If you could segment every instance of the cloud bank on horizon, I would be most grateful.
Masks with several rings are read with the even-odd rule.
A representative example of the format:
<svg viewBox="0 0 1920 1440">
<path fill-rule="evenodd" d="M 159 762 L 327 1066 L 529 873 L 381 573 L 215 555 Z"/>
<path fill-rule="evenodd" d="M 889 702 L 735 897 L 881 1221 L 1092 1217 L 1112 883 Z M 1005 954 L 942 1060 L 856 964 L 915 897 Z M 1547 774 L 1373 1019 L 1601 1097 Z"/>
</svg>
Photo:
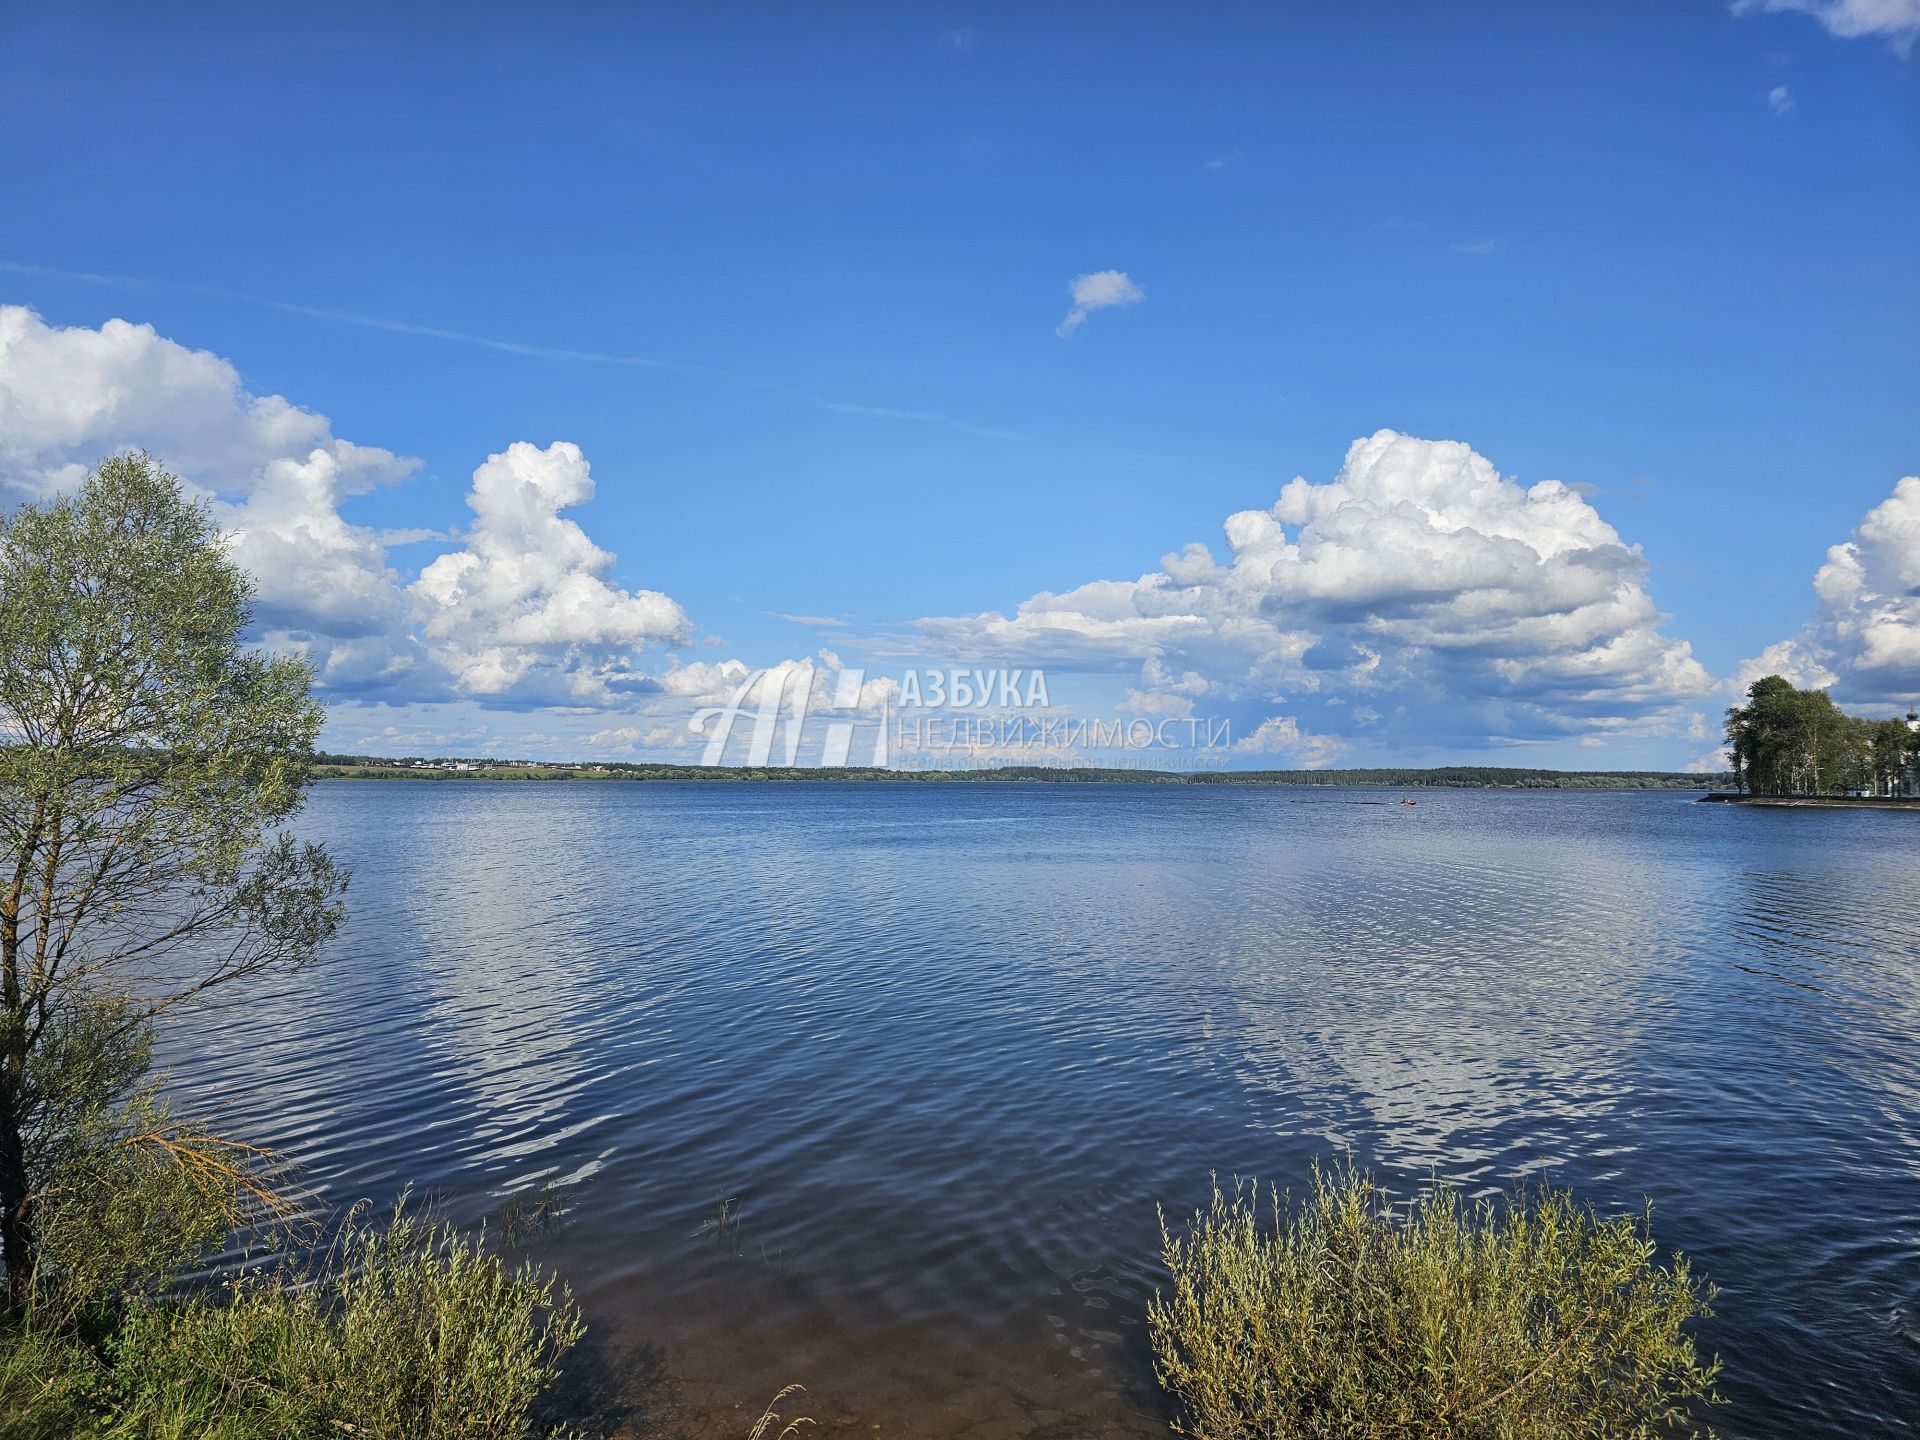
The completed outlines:
<svg viewBox="0 0 1920 1440">
<path fill-rule="evenodd" d="M 935 650 L 1071 667 L 1138 668 L 1139 692 L 1198 701 L 1315 704 L 1319 726 L 1392 744 L 1478 746 L 1549 738 L 1687 734 L 1715 684 L 1684 641 L 1661 634 L 1662 617 L 1643 586 L 1647 564 L 1578 493 L 1554 480 L 1523 489 L 1462 442 L 1426 440 L 1385 430 L 1354 442 L 1338 475 L 1324 485 L 1293 478 L 1270 508 L 1233 514 L 1224 521 L 1225 560 L 1196 542 L 1165 555 L 1159 570 L 1132 580 L 1094 580 L 1062 593 L 1040 592 L 1012 612 L 924 619 L 917 628 Z M 1305 734 L 1294 733 L 1300 753 L 1314 753 Z"/>
<path fill-rule="evenodd" d="M 1468 751 L 1540 741 L 1652 737 L 1699 742 L 1727 691 L 1674 635 L 1646 589 L 1648 562 L 1576 490 L 1549 479 L 1524 488 L 1464 443 L 1382 431 L 1355 441 L 1331 481 L 1290 480 L 1271 506 L 1226 517 L 1224 558 L 1198 542 L 1170 551 L 1151 574 L 1037 593 L 1012 609 L 913 621 L 905 650 L 941 662 L 1039 666 L 1116 678 L 1134 714 L 1170 716 L 1218 705 L 1248 718 L 1234 750 L 1252 763 L 1326 765 L 1359 752 L 1436 746 Z M 341 507 L 376 487 L 408 483 L 419 461 L 335 436 L 330 420 L 280 397 L 250 394 L 232 363 L 125 321 L 60 329 L 21 306 L 0 306 L 0 498 L 17 502 L 72 489 L 104 453 L 146 448 L 214 502 L 241 562 L 259 578 L 259 640 L 309 654 L 335 711 L 402 721 L 359 731 L 403 747 L 435 736 L 434 707 L 585 717 L 555 743 L 684 755 L 691 711 L 724 700 L 753 669 L 744 659 L 687 660 L 700 628 L 669 595 L 612 581 L 616 560 L 564 512 L 589 503 L 595 488 L 587 457 L 573 443 L 512 441 L 475 468 L 466 501 L 472 519 L 457 535 L 382 532 L 347 520 Z M 1842 701 L 1889 705 L 1920 691 L 1920 477 L 1907 477 L 1831 552 L 1814 581 L 1816 609 L 1805 627 L 1748 663 L 1833 686 Z M 392 560 L 392 547 L 429 539 L 447 547 L 409 578 Z M 826 651 L 815 661 L 768 656 L 775 667 L 811 667 L 821 688 L 844 662 Z M 868 682 L 862 705 L 885 699 L 885 682 Z"/>
</svg>

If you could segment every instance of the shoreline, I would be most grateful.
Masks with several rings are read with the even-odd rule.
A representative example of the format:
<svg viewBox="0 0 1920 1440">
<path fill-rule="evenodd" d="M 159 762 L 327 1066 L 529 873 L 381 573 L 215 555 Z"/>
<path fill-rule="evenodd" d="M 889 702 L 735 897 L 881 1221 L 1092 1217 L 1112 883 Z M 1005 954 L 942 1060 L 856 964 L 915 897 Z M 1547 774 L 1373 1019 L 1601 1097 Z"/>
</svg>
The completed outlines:
<svg viewBox="0 0 1920 1440">
<path fill-rule="evenodd" d="M 763 783 L 980 784 L 1033 783 L 1062 784 L 1115 783 L 1143 785 L 1216 786 L 1310 789 L 1348 788 L 1597 791 L 1687 795 L 1716 790 L 1707 778 L 1666 772 L 1564 772 L 1465 767 L 1397 770 L 1265 771 L 1176 771 L 1088 767 L 1069 768 L 1026 766 L 971 770 L 883 770 L 867 768 L 719 767 L 656 765 L 474 765 L 461 769 L 421 766 L 322 763 L 313 766 L 314 780 L 367 780 L 403 783 L 457 781 L 560 783 L 590 781 L 638 781 Z"/>
<path fill-rule="evenodd" d="M 1891 797 L 1795 796 L 1750 795 L 1725 792 L 1714 792 L 1702 796 L 1698 803 L 1718 803 L 1778 808 L 1831 808 L 1894 811 L 1920 811 L 1920 798 Z"/>
</svg>

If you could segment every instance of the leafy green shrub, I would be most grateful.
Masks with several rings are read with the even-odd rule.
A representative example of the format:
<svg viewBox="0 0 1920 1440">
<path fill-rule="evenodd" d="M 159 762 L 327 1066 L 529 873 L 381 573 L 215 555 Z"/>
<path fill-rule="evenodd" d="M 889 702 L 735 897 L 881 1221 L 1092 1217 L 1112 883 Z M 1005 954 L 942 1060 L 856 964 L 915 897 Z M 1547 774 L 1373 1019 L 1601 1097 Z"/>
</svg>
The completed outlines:
<svg viewBox="0 0 1920 1440">
<path fill-rule="evenodd" d="M 527 1265 L 512 1270 L 481 1245 L 396 1207 L 388 1224 L 376 1228 L 352 1216 L 326 1263 L 318 1269 L 291 1268 L 235 1281 L 224 1297 L 203 1296 L 136 1310 L 111 1348 L 110 1415 L 97 1431 L 103 1440 L 283 1440 L 354 1435 L 384 1440 L 517 1440 L 535 1433 L 534 1408 L 583 1328 L 570 1294 L 553 1279 Z"/>
<path fill-rule="evenodd" d="M 118 998 L 76 994 L 49 1015 L 18 1087 L 29 1118 L 24 1147 L 35 1263 L 24 1296 L 41 1326 L 75 1327 L 97 1339 L 101 1326 L 114 1327 L 125 1305 L 138 1296 L 160 1294 L 227 1235 L 287 1205 L 269 1189 L 277 1175 L 270 1157 L 256 1147 L 217 1137 L 177 1119 L 160 1097 L 162 1078 L 150 1073 L 151 1026 Z"/>
<path fill-rule="evenodd" d="M 1466 1203 L 1444 1187 L 1396 1213 L 1372 1178 L 1347 1165 L 1325 1174 L 1316 1164 L 1310 1197 L 1299 1207 L 1272 1191 L 1272 1227 L 1261 1226 L 1258 1186 L 1218 1189 L 1183 1236 L 1161 1229 L 1172 1289 L 1155 1297 L 1149 1314 L 1158 1377 L 1180 1406 L 1179 1431 L 1198 1440 L 1334 1440 L 1559 1440 L 1696 1434 L 1697 1408 L 1713 1401 L 1718 1362 L 1700 1363 L 1686 1326 L 1708 1312 L 1711 1287 L 1697 1286 L 1683 1257 L 1661 1266 L 1643 1218 L 1601 1219 L 1562 1190 L 1524 1191 L 1503 1202 Z"/>
<path fill-rule="evenodd" d="M 115 1000 L 76 999 L 51 1018 L 18 1091 L 33 1107 L 25 1159 L 33 1185 L 30 1209 L 37 1260 L 21 1300 L 0 1321 L 0 1440 L 298 1440 L 354 1434 L 382 1440 L 516 1440 L 533 1433 L 532 1410 L 582 1329 L 570 1297 L 555 1281 L 399 1207 L 383 1225 L 352 1212 L 327 1252 L 300 1264 L 285 1260 L 218 1287 L 174 1285 L 236 1229 L 280 1243 L 298 1237 L 290 1202 L 272 1188 L 283 1173 L 267 1153 L 176 1120 L 158 1098 L 159 1082 L 149 1071 L 150 1025 Z"/>
</svg>

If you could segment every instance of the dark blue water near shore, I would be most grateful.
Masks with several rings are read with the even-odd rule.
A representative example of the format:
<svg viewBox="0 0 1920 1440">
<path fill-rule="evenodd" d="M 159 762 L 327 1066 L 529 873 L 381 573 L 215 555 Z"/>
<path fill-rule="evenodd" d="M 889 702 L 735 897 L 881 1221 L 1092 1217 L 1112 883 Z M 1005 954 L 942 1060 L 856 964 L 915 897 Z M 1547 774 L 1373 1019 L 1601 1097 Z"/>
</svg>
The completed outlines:
<svg viewBox="0 0 1920 1440">
<path fill-rule="evenodd" d="M 535 1248 L 571 1276 L 634 1419 L 695 1435 L 733 1433 L 782 1384 L 806 1383 L 803 1408 L 837 1430 L 920 1436 L 1164 1434 L 1142 1323 L 1156 1276 L 1156 1204 L 1191 1209 L 1215 1169 L 1299 1185 L 1311 1158 L 1341 1147 L 1405 1185 L 1432 1169 L 1483 1188 L 1546 1171 L 1608 1208 L 1654 1203 L 1658 1239 L 1692 1254 L 1723 1290 L 1706 1340 L 1727 1362 L 1725 1436 L 1913 1435 L 1920 1416 L 1920 816 L 1706 807 L 1672 794 L 1421 792 L 1409 808 L 1392 792 L 1066 785 L 495 784 L 338 782 L 319 787 L 302 826 L 355 870 L 350 924 L 321 966 L 178 1025 L 164 1047 L 184 1101 L 240 1134 L 289 1149 L 333 1198 L 386 1197 L 411 1178 L 474 1220 L 548 1178 L 580 1183 L 570 1224 Z"/>
</svg>

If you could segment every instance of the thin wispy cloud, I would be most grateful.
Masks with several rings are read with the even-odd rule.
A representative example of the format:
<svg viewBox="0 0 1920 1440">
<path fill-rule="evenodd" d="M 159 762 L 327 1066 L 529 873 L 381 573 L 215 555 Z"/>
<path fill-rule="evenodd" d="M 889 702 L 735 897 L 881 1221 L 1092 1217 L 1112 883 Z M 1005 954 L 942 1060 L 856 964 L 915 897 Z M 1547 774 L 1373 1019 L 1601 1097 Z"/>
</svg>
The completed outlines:
<svg viewBox="0 0 1920 1440">
<path fill-rule="evenodd" d="M 536 359 L 604 365 L 639 367 L 693 373 L 712 373 L 697 366 L 645 356 L 543 346 L 477 335 L 455 330 L 324 307 L 315 307 L 214 287 L 193 286 L 197 293 L 248 302 L 289 314 L 388 333 L 435 339 Z"/>
<path fill-rule="evenodd" d="M 936 412 L 843 402 L 780 383 L 756 379 L 701 365 L 642 355 L 540 345 L 331 307 L 312 306 L 251 293 L 201 285 L 170 286 L 141 278 L 106 275 L 0 260 L 0 272 L 82 283 L 134 293 L 158 294 L 171 289 L 249 304 L 308 319 L 399 335 L 467 346 L 539 361 L 655 370 L 693 376 L 724 385 L 775 395 L 836 413 L 890 421 L 940 425 L 985 438 L 1019 442 L 1031 437 L 1006 429 L 980 425 Z"/>
<path fill-rule="evenodd" d="M 134 292 L 152 292 L 158 288 L 150 282 L 133 277 L 115 276 L 90 272 L 66 270 L 4 260 L 0 260 L 0 272 L 75 282 Z"/>
<path fill-rule="evenodd" d="M 963 432 L 989 438 L 1021 442 L 1031 437 L 1019 432 L 982 426 L 940 413 L 867 405 L 792 394 L 833 412 L 863 417 L 947 426 Z"/>
<path fill-rule="evenodd" d="M 808 627 L 843 627 L 848 623 L 837 617 L 793 614 L 768 610 L 767 615 L 772 618 Z"/>
<path fill-rule="evenodd" d="M 1772 88 L 1767 97 L 1768 102 L 1776 115 L 1784 114 L 1794 108 L 1794 101 L 1787 86 L 1782 85 Z"/>
<path fill-rule="evenodd" d="M 955 28 L 946 32 L 944 38 L 945 43 L 950 52 L 957 57 L 964 57 L 972 53 L 977 47 L 980 41 L 980 35 L 975 27 L 968 25 Z"/>
<path fill-rule="evenodd" d="M 1241 154 L 1237 150 L 1225 155 L 1208 159 L 1201 166 L 1202 170 L 1211 173 L 1216 173 L 1224 170 L 1237 162 Z"/>
<path fill-rule="evenodd" d="M 1146 294 L 1123 270 L 1108 270 L 1079 275 L 1067 287 L 1074 306 L 1056 329 L 1056 334 L 1063 338 L 1073 335 L 1094 311 L 1132 305 L 1144 299 Z"/>
<path fill-rule="evenodd" d="M 652 357 L 537 345 L 335 308 L 305 305 L 252 293 L 205 285 L 168 286 L 135 277 L 113 276 L 0 260 L 0 272 L 77 282 L 137 293 L 160 293 L 169 287 L 221 299 L 238 301 L 312 319 L 388 333 L 440 340 L 535 359 L 709 373 L 700 367 Z"/>
<path fill-rule="evenodd" d="M 1455 243 L 1451 248 L 1457 253 L 1487 256 L 1497 253 L 1497 242 L 1491 238 L 1479 241 Z"/>
</svg>

